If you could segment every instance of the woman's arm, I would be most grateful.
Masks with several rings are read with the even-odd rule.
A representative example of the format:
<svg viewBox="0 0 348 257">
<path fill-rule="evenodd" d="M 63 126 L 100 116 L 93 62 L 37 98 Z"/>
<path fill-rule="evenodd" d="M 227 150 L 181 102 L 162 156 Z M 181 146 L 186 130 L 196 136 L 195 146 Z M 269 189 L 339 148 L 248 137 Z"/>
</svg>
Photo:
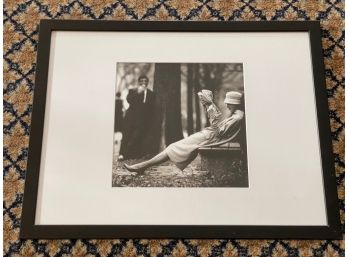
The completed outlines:
<svg viewBox="0 0 348 257">
<path fill-rule="evenodd" d="M 235 113 L 230 117 L 226 119 L 219 124 L 219 132 L 218 134 L 221 138 L 221 136 L 225 136 L 227 134 L 232 133 L 240 128 L 240 123 L 244 116 L 244 113 L 240 111 L 240 112 Z"/>
<path fill-rule="evenodd" d="M 211 91 L 209 90 L 202 90 L 202 92 L 199 92 L 198 95 L 202 104 L 205 108 L 209 119 L 209 121 L 212 127 L 216 127 L 219 122 L 221 119 L 222 114 L 218 108 L 213 102 L 213 95 Z"/>
<path fill-rule="evenodd" d="M 239 120 L 232 118 L 233 119 L 229 119 L 225 122 L 222 122 L 219 127 L 218 136 L 221 137 L 225 136 L 225 135 L 234 130 L 235 130 L 235 127 L 239 125 Z"/>
<path fill-rule="evenodd" d="M 210 105 L 206 107 L 207 114 L 209 119 L 209 121 L 212 127 L 216 127 L 217 125 L 221 120 L 222 114 L 218 107 L 213 103 L 210 104 Z"/>
</svg>

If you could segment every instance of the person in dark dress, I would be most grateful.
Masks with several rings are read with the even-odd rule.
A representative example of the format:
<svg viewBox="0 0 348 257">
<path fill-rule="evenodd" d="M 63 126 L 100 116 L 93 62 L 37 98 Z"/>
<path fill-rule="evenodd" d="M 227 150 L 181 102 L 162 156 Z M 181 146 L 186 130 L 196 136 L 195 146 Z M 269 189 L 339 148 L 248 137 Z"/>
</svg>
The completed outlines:
<svg viewBox="0 0 348 257">
<path fill-rule="evenodd" d="M 116 93 L 115 108 L 115 119 L 114 128 L 114 132 L 120 132 L 122 131 L 123 115 L 123 102 L 121 98 L 121 93 L 119 92 Z"/>
<path fill-rule="evenodd" d="M 138 86 L 134 89 L 130 89 L 126 99 L 129 104 L 129 108 L 126 112 L 123 124 L 123 134 L 120 151 L 119 160 L 126 159 L 133 159 L 140 158 L 147 154 L 146 150 L 145 152 L 146 147 L 143 147 L 150 125 L 152 121 L 153 112 L 155 107 L 154 94 L 148 87 L 149 80 L 147 76 L 142 75 L 138 79 Z"/>
</svg>

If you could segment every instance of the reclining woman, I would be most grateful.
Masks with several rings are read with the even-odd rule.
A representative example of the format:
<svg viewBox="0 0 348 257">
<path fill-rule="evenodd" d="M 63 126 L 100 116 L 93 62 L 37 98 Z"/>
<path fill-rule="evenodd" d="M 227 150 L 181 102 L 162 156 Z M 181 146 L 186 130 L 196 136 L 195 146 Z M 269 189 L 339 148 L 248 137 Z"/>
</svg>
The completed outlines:
<svg viewBox="0 0 348 257">
<path fill-rule="evenodd" d="M 229 110 L 229 114 L 227 118 L 223 118 L 221 112 L 213 102 L 213 95 L 211 91 L 207 90 L 201 90 L 203 91 L 198 93 L 200 100 L 206 111 L 211 125 L 198 132 L 193 134 L 186 138 L 171 144 L 165 149 L 151 159 L 137 164 L 131 165 L 124 164 L 124 166 L 128 171 L 141 173 L 148 168 L 157 165 L 169 160 L 173 162 L 178 168 L 182 170 L 195 159 L 198 153 L 197 149 L 210 144 L 220 142 L 228 138 L 232 140 L 238 136 L 241 128 L 241 121 L 244 117 L 244 113 L 241 109 L 241 104 L 242 94 L 235 91 L 230 91 L 226 93 L 224 102 Z"/>
</svg>

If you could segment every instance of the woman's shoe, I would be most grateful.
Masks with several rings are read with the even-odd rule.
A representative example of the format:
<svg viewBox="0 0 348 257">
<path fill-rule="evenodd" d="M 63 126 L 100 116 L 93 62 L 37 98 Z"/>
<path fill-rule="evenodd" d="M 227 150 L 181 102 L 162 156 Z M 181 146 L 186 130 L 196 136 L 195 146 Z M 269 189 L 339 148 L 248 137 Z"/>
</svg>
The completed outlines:
<svg viewBox="0 0 348 257">
<path fill-rule="evenodd" d="M 126 164 L 124 164 L 123 167 L 127 169 L 127 170 L 131 172 L 135 172 L 140 174 L 144 173 L 144 172 L 146 168 L 135 168 L 130 165 Z"/>
</svg>

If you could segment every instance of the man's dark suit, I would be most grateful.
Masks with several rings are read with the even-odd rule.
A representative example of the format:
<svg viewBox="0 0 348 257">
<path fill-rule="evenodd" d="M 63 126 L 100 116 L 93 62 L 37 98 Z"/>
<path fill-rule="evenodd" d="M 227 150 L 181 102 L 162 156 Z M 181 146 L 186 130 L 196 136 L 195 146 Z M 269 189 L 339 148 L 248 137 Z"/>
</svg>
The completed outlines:
<svg viewBox="0 0 348 257">
<path fill-rule="evenodd" d="M 151 90 L 147 89 L 145 101 L 144 103 L 144 92 L 140 93 L 137 93 L 136 89 L 131 89 L 128 94 L 127 99 L 129 106 L 128 110 L 126 112 L 123 125 L 123 135 L 120 152 L 120 155 L 123 155 L 125 159 L 132 159 L 139 158 L 147 154 L 146 149 L 143 144 L 148 132 L 150 124 L 152 123 L 152 119 L 155 106 L 154 94 Z"/>
</svg>

